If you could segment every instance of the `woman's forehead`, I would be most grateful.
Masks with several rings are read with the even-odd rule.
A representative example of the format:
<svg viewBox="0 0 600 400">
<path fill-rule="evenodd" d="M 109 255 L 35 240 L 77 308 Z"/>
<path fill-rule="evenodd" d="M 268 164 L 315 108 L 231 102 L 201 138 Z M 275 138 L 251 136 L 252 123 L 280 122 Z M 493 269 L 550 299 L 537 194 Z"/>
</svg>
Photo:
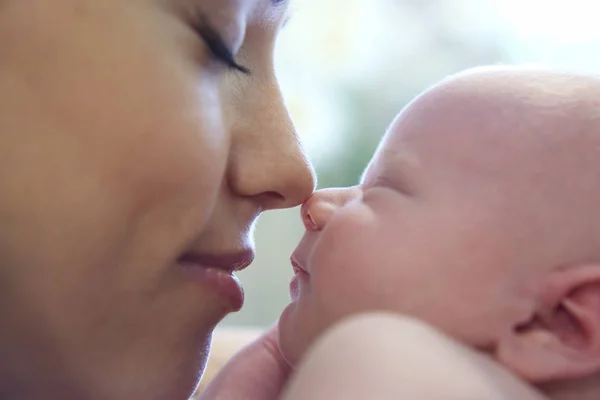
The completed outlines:
<svg viewBox="0 0 600 400">
<path fill-rule="evenodd" d="M 196 3 L 201 6 L 216 9 L 231 9 L 254 10 L 260 9 L 264 10 L 285 8 L 291 0 L 175 0 L 178 1 L 187 1 L 192 3 Z"/>
</svg>

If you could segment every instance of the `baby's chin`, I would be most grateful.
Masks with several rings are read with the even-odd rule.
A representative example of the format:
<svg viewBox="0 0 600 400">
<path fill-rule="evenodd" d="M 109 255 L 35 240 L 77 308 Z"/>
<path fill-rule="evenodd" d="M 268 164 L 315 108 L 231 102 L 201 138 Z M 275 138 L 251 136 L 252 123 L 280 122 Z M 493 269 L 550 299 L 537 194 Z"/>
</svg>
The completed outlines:
<svg viewBox="0 0 600 400">
<path fill-rule="evenodd" d="M 298 363 L 303 353 L 303 350 L 300 345 L 301 342 L 295 333 L 293 327 L 290 326 L 290 321 L 286 318 L 284 313 L 279 320 L 278 325 L 278 341 L 279 349 L 284 359 L 291 367 L 295 367 Z"/>
<path fill-rule="evenodd" d="M 293 367 L 297 366 L 313 339 L 313 334 L 314 330 L 311 324 L 301 319 L 293 303 L 285 309 L 280 318 L 278 324 L 278 338 L 279 348 L 286 362 Z"/>
</svg>

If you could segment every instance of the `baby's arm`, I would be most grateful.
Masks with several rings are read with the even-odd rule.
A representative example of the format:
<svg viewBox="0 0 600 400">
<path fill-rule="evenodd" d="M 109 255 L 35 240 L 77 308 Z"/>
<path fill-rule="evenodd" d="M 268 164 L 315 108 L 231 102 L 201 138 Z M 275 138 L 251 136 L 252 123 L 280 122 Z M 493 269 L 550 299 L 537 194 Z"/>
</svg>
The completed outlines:
<svg viewBox="0 0 600 400">
<path fill-rule="evenodd" d="M 295 374 L 282 399 L 287 400 L 311 399 L 316 400 L 344 399 L 348 400 L 361 399 L 479 400 L 542 400 L 543 396 L 490 360 L 470 350 L 432 328 L 415 320 L 387 314 L 372 314 L 353 318 L 340 324 L 324 335 L 309 352 Z"/>
</svg>

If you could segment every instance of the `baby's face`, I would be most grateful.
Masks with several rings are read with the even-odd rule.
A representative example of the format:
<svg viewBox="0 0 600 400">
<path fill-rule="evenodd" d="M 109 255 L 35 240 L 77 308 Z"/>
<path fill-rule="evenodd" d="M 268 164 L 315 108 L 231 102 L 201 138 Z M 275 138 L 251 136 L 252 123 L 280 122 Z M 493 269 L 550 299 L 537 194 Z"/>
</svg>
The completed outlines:
<svg viewBox="0 0 600 400">
<path fill-rule="evenodd" d="M 296 275 L 291 285 L 292 301 L 280 318 L 280 346 L 286 357 L 293 365 L 318 335 L 333 324 L 348 315 L 371 310 L 386 310 L 414 316 L 477 348 L 485 348 L 492 345 L 491 333 L 502 335 L 502 316 L 516 320 L 526 317 L 520 298 L 525 299 L 533 268 L 524 268 L 531 260 L 525 255 L 528 246 L 543 247 L 544 243 L 523 242 L 529 233 L 522 210 L 530 207 L 529 200 L 520 195 L 528 191 L 527 180 L 516 178 L 525 158 L 509 140 L 499 141 L 495 125 L 486 133 L 476 128 L 487 119 L 497 121 L 494 115 L 473 117 L 469 127 L 452 111 L 424 119 L 422 107 L 412 111 L 408 108 L 392 125 L 366 170 L 359 185 L 351 188 L 329 189 L 318 192 L 304 205 L 303 214 L 307 231 L 292 257 Z"/>
</svg>

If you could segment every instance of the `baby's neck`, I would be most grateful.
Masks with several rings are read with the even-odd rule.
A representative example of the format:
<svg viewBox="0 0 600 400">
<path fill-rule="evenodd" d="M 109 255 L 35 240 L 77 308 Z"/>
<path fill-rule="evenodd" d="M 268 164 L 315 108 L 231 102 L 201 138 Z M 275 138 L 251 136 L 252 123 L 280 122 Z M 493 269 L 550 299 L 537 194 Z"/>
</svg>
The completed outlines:
<svg viewBox="0 0 600 400">
<path fill-rule="evenodd" d="M 549 400 L 598 400 L 600 397 L 600 393 L 596 392 L 597 393 L 589 393 L 569 392 L 567 393 L 552 393 L 548 394 L 546 398 Z"/>
<path fill-rule="evenodd" d="M 569 382 L 557 382 L 538 386 L 538 388 L 541 392 L 545 393 L 548 399 L 553 400 L 596 400 L 600 399 L 600 374 L 581 380 L 576 380 Z"/>
<path fill-rule="evenodd" d="M 520 379 L 501 365 L 490 358 L 477 353 L 467 353 L 467 356 L 473 361 L 482 377 L 486 380 L 489 385 L 494 388 L 501 399 L 539 400 L 556 400 L 550 397 L 544 392 L 533 386 L 529 383 Z"/>
</svg>

